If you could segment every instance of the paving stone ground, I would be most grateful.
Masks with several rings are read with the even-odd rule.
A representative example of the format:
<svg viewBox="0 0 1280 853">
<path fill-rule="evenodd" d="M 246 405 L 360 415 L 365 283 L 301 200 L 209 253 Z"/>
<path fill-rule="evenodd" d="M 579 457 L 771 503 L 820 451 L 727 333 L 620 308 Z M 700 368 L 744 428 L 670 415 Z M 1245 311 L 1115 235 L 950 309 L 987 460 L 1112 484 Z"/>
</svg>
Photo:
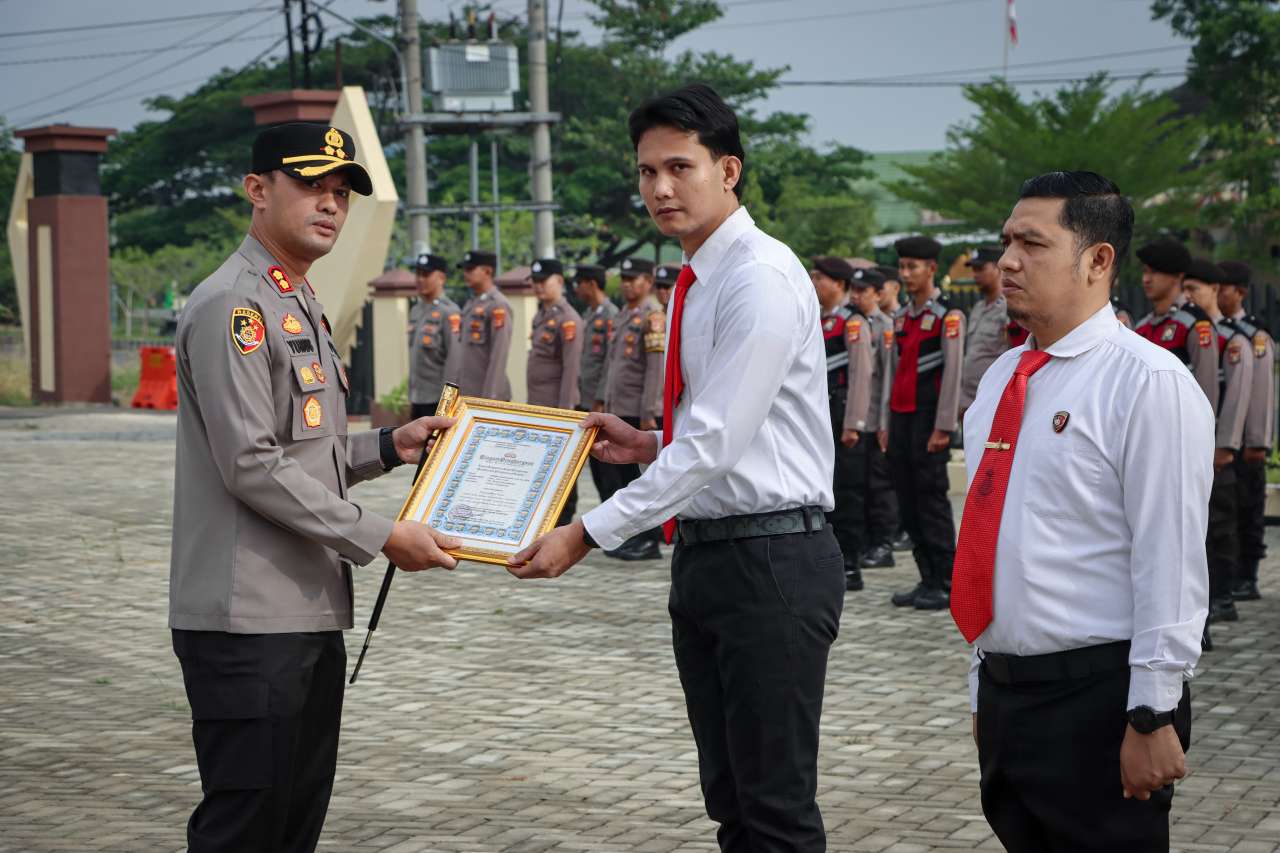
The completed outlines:
<svg viewBox="0 0 1280 853">
<path fill-rule="evenodd" d="M 348 689 L 338 775 L 321 851 L 635 851 L 714 850 L 714 829 L 701 808 L 695 757 L 669 643 L 667 561 L 623 565 L 595 555 L 557 582 L 517 582 L 499 568 L 466 564 L 457 571 L 399 575 L 359 684 Z M 0 766 L 0 851 L 181 851 L 184 823 L 199 794 L 185 694 L 166 626 L 174 420 L 170 415 L 99 410 L 47 412 L 0 410 Z M 902 852 L 1000 848 L 981 816 L 965 686 L 967 653 L 946 613 L 898 612 L 887 603 L 891 590 L 909 585 L 915 570 L 900 555 L 898 568 L 867 571 L 867 590 L 847 598 L 840 639 L 832 654 L 822 735 L 820 798 L 833 851 Z M 1174 849 L 1250 853 L 1280 850 L 1280 559 L 1264 566 L 1265 600 L 1243 606 L 1244 621 L 1215 629 L 1219 650 L 1206 656 L 1195 684 L 1192 772 L 1174 798 Z M 388 515 L 397 512 L 412 472 L 402 469 L 355 491 L 355 498 Z M 378 562 L 357 574 L 357 626 L 365 625 L 384 566 Z M 364 634 L 360 627 L 346 637 L 352 664 Z M 585 478 L 584 507 L 595 502 Z M 1278 556 L 1277 530 L 1267 531 Z"/>
</svg>

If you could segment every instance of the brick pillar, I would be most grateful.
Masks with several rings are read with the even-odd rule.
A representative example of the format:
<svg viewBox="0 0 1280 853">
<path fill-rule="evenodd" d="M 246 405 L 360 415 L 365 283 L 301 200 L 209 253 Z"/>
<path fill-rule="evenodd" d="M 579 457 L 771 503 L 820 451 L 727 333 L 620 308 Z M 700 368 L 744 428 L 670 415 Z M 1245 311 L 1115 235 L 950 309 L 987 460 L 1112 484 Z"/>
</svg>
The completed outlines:
<svg viewBox="0 0 1280 853">
<path fill-rule="evenodd" d="M 243 97 L 242 104 L 254 110 L 256 124 L 260 126 L 301 121 L 327 123 L 331 121 L 341 92 L 330 90 L 307 90 L 295 89 Z"/>
<path fill-rule="evenodd" d="M 101 194 L 99 165 L 114 129 L 56 125 L 16 131 L 33 159 L 34 197 L 28 201 L 29 261 L 28 290 L 32 400 L 39 402 L 111 402 L 110 366 L 111 353 L 109 252 L 106 199 Z"/>
</svg>

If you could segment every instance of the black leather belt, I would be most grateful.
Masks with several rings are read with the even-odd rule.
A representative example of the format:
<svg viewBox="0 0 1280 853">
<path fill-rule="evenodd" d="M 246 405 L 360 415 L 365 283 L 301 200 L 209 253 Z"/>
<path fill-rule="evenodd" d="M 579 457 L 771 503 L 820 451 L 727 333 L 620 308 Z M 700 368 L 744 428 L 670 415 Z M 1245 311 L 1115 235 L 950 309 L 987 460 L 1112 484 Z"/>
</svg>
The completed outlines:
<svg viewBox="0 0 1280 853">
<path fill-rule="evenodd" d="M 678 531 L 680 542 L 689 544 L 799 533 L 811 533 L 821 531 L 827 523 L 822 509 L 814 505 L 777 512 L 732 516 L 719 519 L 695 520 L 678 519 Z"/>
<path fill-rule="evenodd" d="M 992 680 L 1003 685 L 1035 683 L 1084 678 L 1090 675 L 1129 668 L 1130 641 L 1119 641 L 1099 645 L 1040 655 L 1024 656 L 979 652 L 982 667 Z"/>
</svg>

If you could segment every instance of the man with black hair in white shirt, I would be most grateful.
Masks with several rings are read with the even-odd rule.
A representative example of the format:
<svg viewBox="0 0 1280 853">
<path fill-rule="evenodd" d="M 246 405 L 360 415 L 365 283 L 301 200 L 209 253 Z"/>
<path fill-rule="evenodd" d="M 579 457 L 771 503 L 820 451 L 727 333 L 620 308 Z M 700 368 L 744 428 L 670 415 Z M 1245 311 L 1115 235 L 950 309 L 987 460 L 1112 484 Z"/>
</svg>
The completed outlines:
<svg viewBox="0 0 1280 853">
<path fill-rule="evenodd" d="M 735 114 L 712 89 L 693 84 L 643 104 L 629 118 L 642 198 L 661 232 L 680 241 L 686 260 L 671 298 L 662 433 L 637 430 L 611 414 L 593 414 L 584 423 L 601 428 L 594 455 L 612 463 L 649 463 L 644 474 L 574 523 L 546 535 L 512 559 L 509 571 L 520 577 L 557 577 L 597 546 L 611 548 L 657 523 L 678 529 L 669 602 L 675 655 L 698 754 L 701 783 L 708 815 L 720 824 L 718 839 L 723 851 L 825 851 L 825 832 L 816 799 L 818 736 L 828 651 L 837 634 L 845 590 L 844 559 L 824 513 L 831 512 L 834 447 L 818 301 L 805 268 L 789 248 L 759 230 L 739 200 L 744 155 Z"/>
<path fill-rule="evenodd" d="M 1031 339 L 1001 356 L 984 375 L 964 426 L 969 483 L 954 567 L 951 611 L 974 651 L 970 682 L 984 814 L 1011 853 L 1055 851 L 1167 851 L 1173 783 L 1186 775 L 1185 751 L 1190 740 L 1190 690 L 1209 603 L 1205 542 L 1215 443 L 1214 411 L 1178 357 L 1122 327 L 1109 303 L 1110 288 L 1133 231 L 1133 210 L 1114 183 L 1092 172 L 1052 172 L 1027 181 L 1002 233 L 1005 250 L 999 262 L 1010 317 L 1031 331 Z"/>
</svg>

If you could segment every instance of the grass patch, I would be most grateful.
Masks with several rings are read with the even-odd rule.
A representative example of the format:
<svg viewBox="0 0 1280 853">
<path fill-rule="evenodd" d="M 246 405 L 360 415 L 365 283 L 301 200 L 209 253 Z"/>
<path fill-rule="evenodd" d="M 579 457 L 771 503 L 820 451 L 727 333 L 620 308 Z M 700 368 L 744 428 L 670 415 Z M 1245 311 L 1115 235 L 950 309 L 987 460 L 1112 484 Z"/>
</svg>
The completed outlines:
<svg viewBox="0 0 1280 853">
<path fill-rule="evenodd" d="M 112 398 L 123 406 L 129 406 L 137 390 L 140 378 L 140 364 L 137 358 L 124 365 L 118 365 L 113 362 L 111 373 Z"/>
<path fill-rule="evenodd" d="M 27 406 L 31 405 L 30 388 L 30 372 L 29 365 L 20 346 L 14 350 L 0 350 L 0 405 L 9 406 Z"/>
</svg>

